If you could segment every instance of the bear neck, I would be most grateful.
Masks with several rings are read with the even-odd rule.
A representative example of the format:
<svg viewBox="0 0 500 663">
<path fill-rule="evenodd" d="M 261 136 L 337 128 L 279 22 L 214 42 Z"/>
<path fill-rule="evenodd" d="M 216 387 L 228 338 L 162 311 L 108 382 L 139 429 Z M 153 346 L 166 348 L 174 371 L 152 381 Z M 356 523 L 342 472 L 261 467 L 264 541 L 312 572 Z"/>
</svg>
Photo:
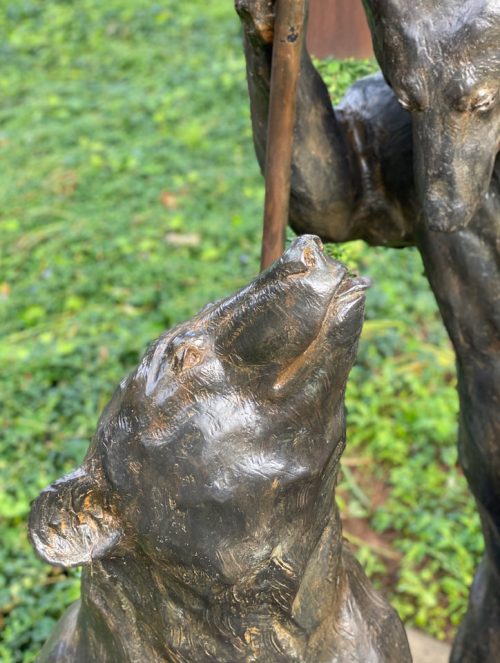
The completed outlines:
<svg viewBox="0 0 500 663">
<path fill-rule="evenodd" d="M 334 617 L 342 590 L 342 535 L 339 515 L 335 506 L 326 525 L 314 544 L 311 555 L 303 562 L 294 561 L 292 556 L 280 556 L 279 548 L 267 565 L 251 578 L 245 578 L 233 585 L 225 586 L 214 582 L 209 591 L 196 592 L 196 571 L 189 571 L 147 563 L 147 558 L 133 551 L 121 557 L 99 561 L 84 569 L 82 583 L 81 633 L 91 638 L 84 646 L 91 656 L 98 652 L 103 661 L 139 662 L 144 660 L 184 662 L 196 660 L 227 662 L 305 660 L 304 655 L 309 637 L 327 619 Z M 102 654 L 107 650 L 110 658 Z"/>
</svg>

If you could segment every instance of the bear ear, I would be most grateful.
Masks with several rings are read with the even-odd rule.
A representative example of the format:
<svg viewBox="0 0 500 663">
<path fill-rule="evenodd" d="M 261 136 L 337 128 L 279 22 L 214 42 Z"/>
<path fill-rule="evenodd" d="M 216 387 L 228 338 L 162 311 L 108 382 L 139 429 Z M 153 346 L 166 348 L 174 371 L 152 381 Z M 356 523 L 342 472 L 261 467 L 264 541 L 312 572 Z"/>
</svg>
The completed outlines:
<svg viewBox="0 0 500 663">
<path fill-rule="evenodd" d="M 117 545 L 123 534 L 115 516 L 104 500 L 96 480 L 90 477 L 82 467 L 74 472 L 60 479 L 45 489 L 33 503 L 29 519 L 29 535 L 33 546 L 40 557 L 51 565 L 69 567 L 87 564 L 108 555 Z"/>
</svg>

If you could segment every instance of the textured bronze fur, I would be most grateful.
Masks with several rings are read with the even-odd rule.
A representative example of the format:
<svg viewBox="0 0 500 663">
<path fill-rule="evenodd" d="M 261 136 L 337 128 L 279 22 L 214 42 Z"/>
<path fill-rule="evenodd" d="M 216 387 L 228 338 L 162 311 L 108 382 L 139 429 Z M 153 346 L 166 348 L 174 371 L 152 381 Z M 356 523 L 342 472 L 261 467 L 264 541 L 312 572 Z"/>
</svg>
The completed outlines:
<svg viewBox="0 0 500 663">
<path fill-rule="evenodd" d="M 374 591 L 344 543 L 334 493 L 340 458 L 345 445 L 344 392 L 362 324 L 365 280 L 351 278 L 341 265 L 324 256 L 318 237 L 300 237 L 276 264 L 236 295 L 205 307 L 196 317 L 166 333 L 151 345 L 136 370 L 122 382 L 100 419 L 95 438 L 81 467 L 45 490 L 32 506 L 30 536 L 40 557 L 55 565 L 83 565 L 81 602 L 69 608 L 38 661 L 91 663 L 208 662 L 408 663 L 410 659 L 405 632 L 395 612 Z"/>
<path fill-rule="evenodd" d="M 500 657 L 500 163 L 498 157 L 500 134 L 500 1 L 496 0 L 364 0 L 382 73 L 357 81 L 337 108 L 333 109 L 326 89 L 304 50 L 298 98 L 290 221 L 297 232 L 312 232 L 331 242 L 362 239 L 371 244 L 399 247 L 417 245 L 456 354 L 460 403 L 459 451 L 461 464 L 479 507 L 487 551 L 472 587 L 469 608 L 453 650 L 452 663 L 498 663 Z M 256 152 L 261 163 L 264 157 L 274 2 L 267 0 L 238 0 L 235 4 L 243 23 Z"/>
</svg>

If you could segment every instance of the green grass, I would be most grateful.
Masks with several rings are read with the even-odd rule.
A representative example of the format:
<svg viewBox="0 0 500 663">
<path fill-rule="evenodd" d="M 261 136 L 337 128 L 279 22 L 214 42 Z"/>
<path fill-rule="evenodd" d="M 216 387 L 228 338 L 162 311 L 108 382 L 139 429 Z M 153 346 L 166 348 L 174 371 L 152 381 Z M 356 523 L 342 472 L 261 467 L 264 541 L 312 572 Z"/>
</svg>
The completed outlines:
<svg viewBox="0 0 500 663">
<path fill-rule="evenodd" d="M 2 424 L 0 442 L 0 659 L 6 663 L 32 660 L 66 605 L 79 596 L 78 573 L 55 570 L 37 561 L 26 539 L 26 522 L 30 502 L 42 488 L 81 461 L 100 412 L 118 380 L 133 366 L 149 341 L 170 325 L 191 315 L 206 302 L 235 290 L 257 274 L 263 188 L 253 154 L 238 23 L 229 0 L 154 3 L 150 0 L 51 0 L 6 0 L 0 18 L 0 158 L 2 166 L 0 185 L 0 341 Z M 453 358 L 416 252 L 372 249 L 356 243 L 335 251 L 354 268 L 373 277 L 364 336 L 348 391 L 349 448 L 341 499 L 344 514 L 366 526 L 386 546 L 382 549 L 371 540 L 358 546 L 361 559 L 376 582 L 383 586 L 404 618 L 441 637 L 451 633 L 464 610 L 468 586 L 481 549 L 478 520 L 456 463 L 456 400 Z M 357 76 L 373 68 L 371 63 L 322 64 L 335 97 Z M 383 488 L 383 499 L 376 499 L 372 486 Z"/>
</svg>

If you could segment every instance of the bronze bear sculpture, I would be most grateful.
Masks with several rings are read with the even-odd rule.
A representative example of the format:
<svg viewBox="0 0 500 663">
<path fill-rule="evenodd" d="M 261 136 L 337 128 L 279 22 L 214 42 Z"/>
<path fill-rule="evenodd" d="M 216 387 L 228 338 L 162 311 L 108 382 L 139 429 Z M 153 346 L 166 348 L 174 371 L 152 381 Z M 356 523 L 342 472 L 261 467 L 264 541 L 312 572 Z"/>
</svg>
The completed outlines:
<svg viewBox="0 0 500 663">
<path fill-rule="evenodd" d="M 414 246 L 420 251 L 425 271 L 456 354 L 460 408 L 458 449 L 460 463 L 478 506 L 486 551 L 471 588 L 468 609 L 456 638 L 451 659 L 452 663 L 499 663 L 500 654 L 500 158 L 500 0 L 363 0 L 381 72 L 358 81 L 349 89 L 340 104 L 334 108 L 325 85 L 303 48 L 298 90 L 289 222 L 297 233 L 316 233 L 325 241 L 342 242 L 360 238 L 373 245 L 397 247 Z M 235 0 L 243 28 L 255 147 L 260 164 L 264 165 L 273 37 L 274 0 Z"/>
<path fill-rule="evenodd" d="M 363 321 L 365 280 L 350 277 L 343 266 L 323 255 L 320 240 L 312 235 L 297 239 L 277 263 L 236 294 L 207 306 L 191 320 L 168 331 L 150 346 L 136 370 L 123 380 L 102 415 L 94 439 L 80 468 L 46 488 L 31 507 L 30 536 L 37 553 L 51 564 L 67 566 L 83 565 L 81 600 L 69 608 L 40 654 L 39 662 L 217 662 L 404 663 L 411 661 L 405 631 L 395 612 L 372 588 L 344 542 L 334 492 L 345 439 L 344 391 Z"/>
</svg>

